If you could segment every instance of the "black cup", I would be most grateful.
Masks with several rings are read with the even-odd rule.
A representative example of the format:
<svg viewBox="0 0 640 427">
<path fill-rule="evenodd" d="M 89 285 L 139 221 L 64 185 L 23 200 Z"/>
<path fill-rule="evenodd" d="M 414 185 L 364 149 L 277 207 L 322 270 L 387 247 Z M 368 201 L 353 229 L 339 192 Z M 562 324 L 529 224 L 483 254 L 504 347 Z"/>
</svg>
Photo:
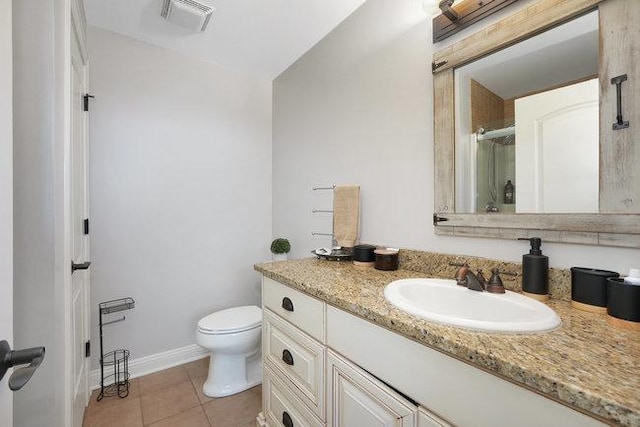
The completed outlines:
<svg viewBox="0 0 640 427">
<path fill-rule="evenodd" d="M 640 322 L 640 286 L 627 283 L 625 283 L 623 278 L 608 278 L 608 299 L 607 312 L 610 316 L 629 321 Z"/>
<path fill-rule="evenodd" d="M 354 261 L 363 262 L 375 262 L 375 256 L 374 252 L 377 247 L 372 245 L 366 244 L 354 245 L 352 255 Z"/>
<path fill-rule="evenodd" d="M 610 271 L 589 268 L 577 267 L 571 267 L 571 299 L 577 302 L 589 305 L 601 307 L 607 307 L 607 279 L 619 277 L 618 273 Z"/>
</svg>

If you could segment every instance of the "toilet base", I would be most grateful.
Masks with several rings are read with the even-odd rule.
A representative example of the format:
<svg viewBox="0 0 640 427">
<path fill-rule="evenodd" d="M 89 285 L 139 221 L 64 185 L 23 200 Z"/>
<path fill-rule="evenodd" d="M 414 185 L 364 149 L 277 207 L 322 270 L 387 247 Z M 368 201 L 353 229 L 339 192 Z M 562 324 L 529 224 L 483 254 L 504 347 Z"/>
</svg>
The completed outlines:
<svg viewBox="0 0 640 427">
<path fill-rule="evenodd" d="M 262 370 L 261 355 L 259 352 L 247 358 L 235 355 L 211 354 L 208 377 L 203 386 L 203 393 L 209 397 L 224 397 L 239 393 L 262 383 Z"/>
</svg>

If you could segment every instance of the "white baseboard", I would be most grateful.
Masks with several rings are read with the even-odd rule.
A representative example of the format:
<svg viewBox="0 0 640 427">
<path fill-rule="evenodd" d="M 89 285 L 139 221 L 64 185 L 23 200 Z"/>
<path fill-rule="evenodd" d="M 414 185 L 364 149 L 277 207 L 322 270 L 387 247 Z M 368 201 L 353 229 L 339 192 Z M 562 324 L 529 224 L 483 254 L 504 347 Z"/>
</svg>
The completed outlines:
<svg viewBox="0 0 640 427">
<path fill-rule="evenodd" d="M 130 378 L 135 378 L 193 361 L 203 358 L 209 355 L 208 351 L 196 344 L 191 345 L 135 359 L 129 360 L 129 370 Z M 89 384 L 91 391 L 100 388 L 101 373 L 99 368 L 90 372 Z M 113 371 L 105 369 L 105 375 L 109 375 Z"/>
</svg>

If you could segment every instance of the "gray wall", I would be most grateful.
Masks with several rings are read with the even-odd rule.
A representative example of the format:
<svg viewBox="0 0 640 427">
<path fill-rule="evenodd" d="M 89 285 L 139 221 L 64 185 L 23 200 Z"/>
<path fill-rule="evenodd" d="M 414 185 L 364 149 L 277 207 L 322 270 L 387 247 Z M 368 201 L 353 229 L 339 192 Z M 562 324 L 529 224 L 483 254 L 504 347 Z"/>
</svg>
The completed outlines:
<svg viewBox="0 0 640 427">
<path fill-rule="evenodd" d="M 314 209 L 331 207 L 331 192 L 312 192 L 312 186 L 338 183 L 359 183 L 361 187 L 361 241 L 440 252 L 480 256 L 518 262 L 528 249 L 523 242 L 469 238 L 435 236 L 432 221 L 434 188 L 433 169 L 433 114 L 431 60 L 433 52 L 479 28 L 475 25 L 453 39 L 432 46 L 430 21 L 416 0 L 368 0 L 365 4 L 274 81 L 273 162 L 273 195 L 274 235 L 291 238 L 293 257 L 307 256 L 312 248 L 330 245 L 330 239 L 310 236 L 311 231 L 331 231 L 330 215 L 310 213 Z M 638 263 L 639 250 L 544 243 L 543 248 L 554 268 L 584 265 L 625 272 Z M 485 26 L 515 9 L 510 8 L 480 24 Z M 524 0 L 518 7 L 531 3 Z"/>
<path fill-rule="evenodd" d="M 271 81 L 258 79 L 203 61 L 97 28 L 90 28 L 88 33 L 90 58 L 90 89 L 96 97 L 90 114 L 91 296 L 93 342 L 98 344 L 97 305 L 102 301 L 130 296 L 138 303 L 123 322 L 105 328 L 106 349 L 127 348 L 134 359 L 194 344 L 196 323 L 202 317 L 214 311 L 238 305 L 260 304 L 259 275 L 253 271 L 253 264 L 269 258 L 271 229 Z M 91 366 L 97 368 L 99 350 L 96 346 Z"/>
</svg>

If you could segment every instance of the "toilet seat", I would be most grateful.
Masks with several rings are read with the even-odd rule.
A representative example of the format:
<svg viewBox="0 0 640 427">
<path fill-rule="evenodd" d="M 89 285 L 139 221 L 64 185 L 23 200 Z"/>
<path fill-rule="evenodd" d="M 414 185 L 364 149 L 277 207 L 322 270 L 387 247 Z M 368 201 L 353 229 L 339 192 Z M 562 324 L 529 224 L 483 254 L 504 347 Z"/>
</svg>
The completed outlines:
<svg viewBox="0 0 640 427">
<path fill-rule="evenodd" d="M 202 318 L 198 323 L 197 327 L 198 331 L 204 334 L 228 334 L 241 332 L 253 329 L 261 326 L 262 316 L 262 310 L 256 306 L 242 306 L 219 311 Z"/>
</svg>

